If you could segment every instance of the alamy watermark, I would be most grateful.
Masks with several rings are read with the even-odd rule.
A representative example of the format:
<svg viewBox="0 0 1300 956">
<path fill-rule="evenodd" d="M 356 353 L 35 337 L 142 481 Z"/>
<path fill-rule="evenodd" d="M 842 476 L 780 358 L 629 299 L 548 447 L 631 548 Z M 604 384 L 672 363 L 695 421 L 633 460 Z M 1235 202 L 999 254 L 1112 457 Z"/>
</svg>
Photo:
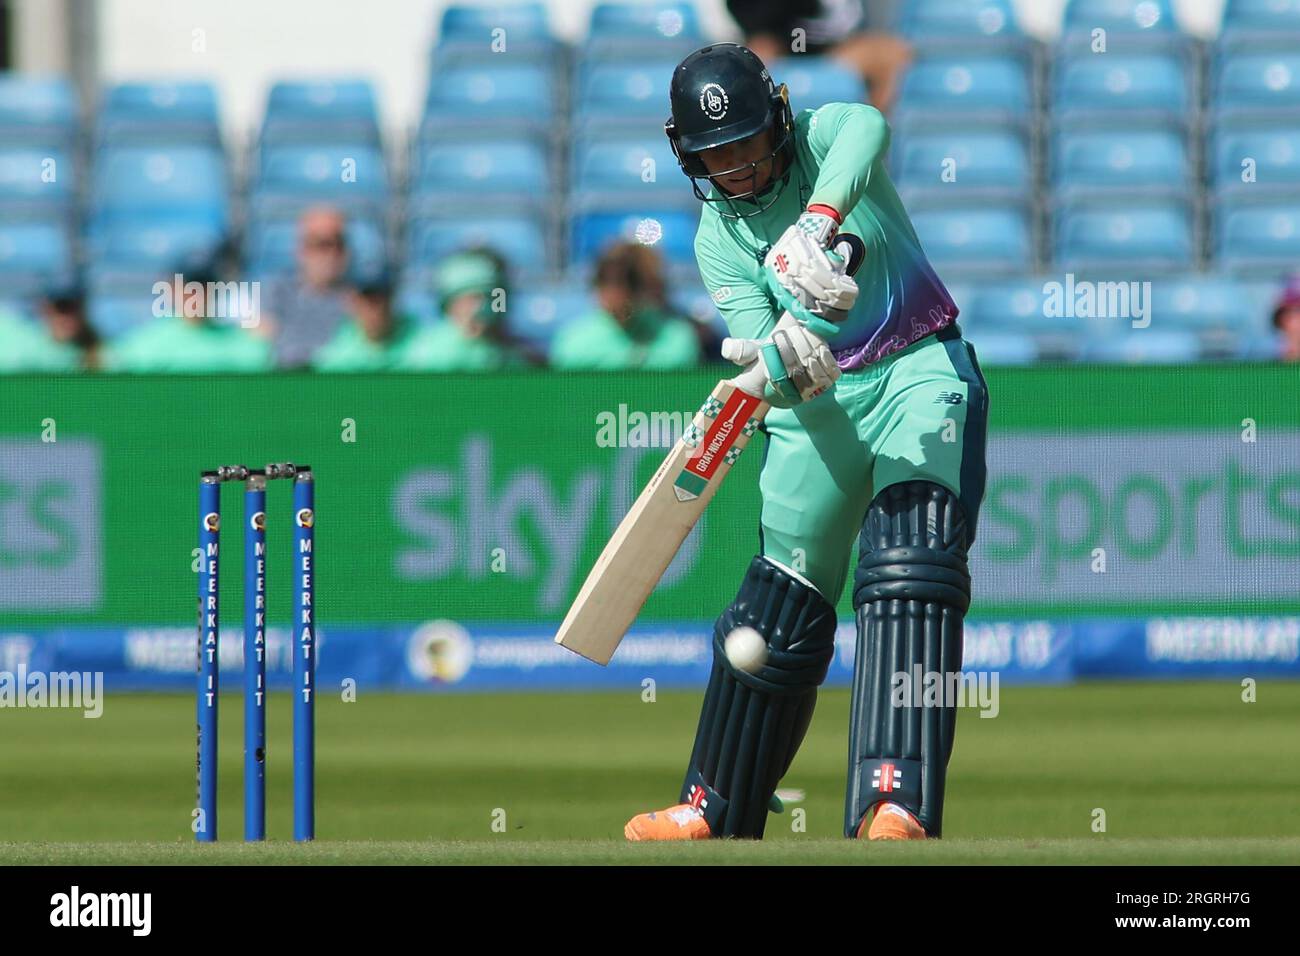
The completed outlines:
<svg viewBox="0 0 1300 956">
<path fill-rule="evenodd" d="M 692 421 L 692 413 L 667 411 L 643 411 L 632 409 L 625 403 L 620 403 L 616 411 L 601 411 L 596 416 L 596 446 L 603 448 L 670 448 L 675 444 Z"/>
<path fill-rule="evenodd" d="M 1064 282 L 1050 281 L 1043 284 L 1043 313 L 1045 318 L 1130 319 L 1133 328 L 1145 329 L 1151 324 L 1151 281 L 1126 281 L 1104 282 L 1076 280 L 1074 273 L 1066 273 Z"/>
<path fill-rule="evenodd" d="M 53 894 L 50 899 L 51 910 L 49 920 L 51 926 L 57 928 L 127 928 L 137 937 L 148 936 L 151 931 L 152 894 L 148 892 L 88 892 L 73 884 L 68 892 Z"/>
<path fill-rule="evenodd" d="M 981 718 L 993 718 L 999 714 L 999 675 L 997 671 L 951 672 L 924 671 L 918 663 L 908 671 L 895 672 L 891 678 L 891 706 L 896 708 L 911 707 L 958 707 L 979 709 Z"/>
<path fill-rule="evenodd" d="M 81 709 L 85 718 L 97 719 L 103 714 L 103 672 L 56 672 L 28 671 L 24 664 L 20 664 L 15 671 L 0 671 L 0 708 L 33 709 Z"/>
<path fill-rule="evenodd" d="M 194 318 L 222 319 L 232 323 L 237 321 L 243 328 L 255 328 L 260 322 L 260 299 L 261 283 L 257 281 L 185 281 L 182 274 L 176 273 L 170 281 L 160 280 L 154 283 L 151 289 L 153 293 L 152 313 L 156 317 L 179 316 Z"/>
</svg>

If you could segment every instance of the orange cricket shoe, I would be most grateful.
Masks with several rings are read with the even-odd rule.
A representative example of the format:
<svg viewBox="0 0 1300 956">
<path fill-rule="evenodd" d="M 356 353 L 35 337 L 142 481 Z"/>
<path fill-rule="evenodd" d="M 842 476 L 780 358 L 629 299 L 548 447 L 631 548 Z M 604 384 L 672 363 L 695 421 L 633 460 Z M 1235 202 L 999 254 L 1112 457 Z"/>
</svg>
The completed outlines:
<svg viewBox="0 0 1300 956">
<path fill-rule="evenodd" d="M 710 838 L 711 833 L 701 811 L 690 804 L 679 804 L 665 810 L 640 814 L 631 819 L 624 827 L 625 837 L 630 841 L 675 840 L 694 840 Z"/>
<path fill-rule="evenodd" d="M 910 812 L 895 803 L 886 802 L 878 805 L 873 816 L 864 819 L 858 830 L 857 837 L 862 839 L 864 829 L 868 840 L 922 840 L 928 838 L 924 829 Z M 871 823 L 868 829 L 868 819 Z"/>
</svg>

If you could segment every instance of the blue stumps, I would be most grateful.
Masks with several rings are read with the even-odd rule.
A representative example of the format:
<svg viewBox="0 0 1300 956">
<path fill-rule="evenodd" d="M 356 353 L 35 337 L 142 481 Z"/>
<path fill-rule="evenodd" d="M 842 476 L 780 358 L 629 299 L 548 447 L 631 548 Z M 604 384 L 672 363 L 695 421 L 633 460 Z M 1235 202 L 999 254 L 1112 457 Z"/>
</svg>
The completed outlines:
<svg viewBox="0 0 1300 956">
<path fill-rule="evenodd" d="M 257 470 L 236 464 L 201 473 L 199 493 L 199 526 L 197 676 L 196 680 L 197 800 L 193 829 L 199 842 L 217 841 L 219 658 L 219 572 L 220 490 L 222 482 L 244 482 L 244 635 L 244 834 L 246 842 L 266 840 L 266 739 L 268 694 L 267 593 L 267 482 L 275 478 L 293 481 L 293 528 L 291 632 L 291 689 L 293 696 L 293 827 L 295 841 L 314 840 L 315 701 L 314 532 L 314 485 L 310 467 L 279 462 Z"/>
<path fill-rule="evenodd" d="M 250 473 L 245 485 L 244 506 L 244 629 L 243 641 L 244 661 L 244 837 L 247 842 L 265 840 L 266 696 L 266 479 L 263 472 L 256 470 Z"/>
<path fill-rule="evenodd" d="M 298 466 L 294 479 L 293 497 L 294 515 L 293 573 L 294 579 L 293 636 L 293 670 L 294 692 L 293 715 L 294 772 L 293 784 L 294 820 L 294 839 L 301 841 L 314 839 L 314 783 L 315 635 L 314 596 L 314 482 L 309 466 Z"/>
<path fill-rule="evenodd" d="M 201 477 L 199 489 L 199 547 L 196 715 L 197 755 L 197 813 L 193 827 L 197 841 L 210 842 L 217 839 L 217 790 L 219 658 L 218 589 L 220 512 L 220 479 L 216 472 L 204 472 Z"/>
</svg>

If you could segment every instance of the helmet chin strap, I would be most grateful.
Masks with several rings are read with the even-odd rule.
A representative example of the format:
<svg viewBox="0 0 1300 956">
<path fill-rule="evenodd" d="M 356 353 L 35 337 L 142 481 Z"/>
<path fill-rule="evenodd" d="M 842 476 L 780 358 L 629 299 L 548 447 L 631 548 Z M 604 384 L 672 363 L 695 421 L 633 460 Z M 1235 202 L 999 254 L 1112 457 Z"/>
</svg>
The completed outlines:
<svg viewBox="0 0 1300 956">
<path fill-rule="evenodd" d="M 781 143 L 768 159 L 772 162 L 774 171 L 768 183 L 760 190 L 737 195 L 728 194 L 724 187 L 714 182 L 715 176 L 706 177 L 721 195 L 720 199 L 709 199 L 699 188 L 692 176 L 697 197 L 706 202 L 712 202 L 719 205 L 718 213 L 728 219 L 744 219 L 760 214 L 775 203 L 788 183 L 793 164 L 787 149 L 788 139 Z M 736 203 L 744 203 L 751 207 L 746 211 L 737 210 Z M 763 196 L 770 192 L 772 196 L 765 202 L 760 202 Z M 730 212 L 723 212 L 721 205 L 726 205 Z M 751 166 L 755 167 L 767 160 L 761 160 Z M 728 170 L 718 175 L 724 175 L 735 170 Z"/>
<path fill-rule="evenodd" d="M 784 189 L 788 184 L 791 170 L 787 167 L 780 176 L 776 176 L 761 190 L 756 193 L 752 192 L 741 196 L 731 196 L 724 193 L 721 202 L 730 209 L 730 214 L 719 208 L 718 213 L 726 218 L 735 219 L 751 218 L 763 212 L 775 204 Z M 736 208 L 736 203 L 743 203 L 751 207 L 748 211 L 742 212 Z M 765 201 L 760 201 L 768 193 L 772 195 Z"/>
</svg>

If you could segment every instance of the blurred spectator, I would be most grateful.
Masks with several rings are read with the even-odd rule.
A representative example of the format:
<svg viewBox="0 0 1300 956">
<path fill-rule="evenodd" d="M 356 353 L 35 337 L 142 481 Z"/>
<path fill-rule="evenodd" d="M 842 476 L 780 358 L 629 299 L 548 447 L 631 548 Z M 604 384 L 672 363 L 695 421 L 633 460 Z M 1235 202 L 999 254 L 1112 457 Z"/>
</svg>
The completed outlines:
<svg viewBox="0 0 1300 956">
<path fill-rule="evenodd" d="M 314 207 L 305 211 L 299 219 L 298 272 L 271 283 L 264 312 L 265 323 L 258 331 L 273 338 L 276 363 L 282 368 L 308 365 L 317 349 L 330 340 L 341 323 L 347 318 L 352 305 L 347 282 L 349 255 L 346 238 L 346 221 L 342 212 L 330 207 Z"/>
<path fill-rule="evenodd" d="M 888 33 L 867 32 L 867 0 L 727 0 L 727 8 L 745 34 L 744 43 L 769 67 L 784 56 L 796 53 L 830 55 L 861 75 L 867 84 L 872 104 L 883 111 L 889 110 L 897 94 L 902 75 L 911 59 L 911 48 L 903 39 Z M 796 35 L 803 38 L 802 47 L 796 48 Z"/>
<path fill-rule="evenodd" d="M 395 315 L 392 309 L 392 282 L 386 271 L 361 278 L 356 289 L 349 293 L 350 317 L 340 325 L 332 339 L 316 353 L 312 364 L 318 371 L 339 372 L 368 372 L 389 370 L 399 366 L 412 338 L 414 325 L 404 316 Z"/>
<path fill-rule="evenodd" d="M 0 309 L 0 373 L 72 371 L 80 367 L 76 351 L 53 340 L 37 321 L 14 312 Z"/>
<path fill-rule="evenodd" d="M 1273 314 L 1273 325 L 1278 331 L 1280 339 L 1279 348 L 1279 358 L 1284 361 L 1293 362 L 1300 361 L 1300 274 L 1296 274 L 1290 281 L 1281 294 Z"/>
<path fill-rule="evenodd" d="M 86 317 L 84 296 L 80 287 L 64 286 L 49 291 L 40 303 L 41 317 L 52 341 L 64 348 L 71 348 L 76 354 L 78 367 L 86 369 L 98 369 L 100 360 L 100 343 L 98 334 Z"/>
<path fill-rule="evenodd" d="M 81 290 L 73 285 L 61 284 L 48 290 L 38 305 L 40 320 L 0 312 L 0 372 L 71 371 L 96 368 L 98 364 L 98 338 L 85 319 Z"/>
<path fill-rule="evenodd" d="M 661 259 L 655 250 L 637 242 L 620 242 L 607 247 L 596 264 L 594 284 L 598 308 L 561 328 L 553 343 L 550 358 L 553 367 L 569 370 L 584 369 L 616 370 L 642 368 L 653 369 L 686 368 L 697 364 L 700 357 L 700 340 L 691 322 L 669 313 Z"/>
<path fill-rule="evenodd" d="M 210 284 L 219 281 L 213 270 L 193 270 L 185 275 L 170 275 L 162 282 L 169 287 L 160 298 L 161 316 L 105 345 L 103 363 L 105 370 L 120 372 L 187 373 L 256 372 L 269 370 L 274 366 L 270 344 L 233 321 L 223 319 L 215 320 Z"/>
<path fill-rule="evenodd" d="M 448 257 L 438 268 L 435 281 L 441 318 L 418 332 L 411 340 L 402 364 L 404 369 L 430 371 L 485 370 L 522 365 L 532 359 L 520 345 L 511 339 L 504 324 L 507 295 L 504 263 L 496 253 L 486 249 L 472 249 Z"/>
</svg>

